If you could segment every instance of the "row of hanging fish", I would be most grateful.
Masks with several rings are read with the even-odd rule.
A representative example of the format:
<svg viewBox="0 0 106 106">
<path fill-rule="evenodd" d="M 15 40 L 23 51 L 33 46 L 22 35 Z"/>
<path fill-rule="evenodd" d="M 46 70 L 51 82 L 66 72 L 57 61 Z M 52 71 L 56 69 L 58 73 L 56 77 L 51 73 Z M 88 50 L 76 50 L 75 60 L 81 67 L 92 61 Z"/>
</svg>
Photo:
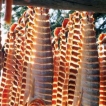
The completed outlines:
<svg viewBox="0 0 106 106">
<path fill-rule="evenodd" d="M 4 59 L 2 55 L 1 56 L 3 63 L 3 71 L 1 76 L 0 91 L 0 106 L 106 106 L 106 92 L 105 88 L 106 84 L 105 77 L 106 77 L 105 73 L 106 53 L 105 55 L 106 49 L 106 44 L 105 46 L 106 38 L 106 34 L 101 34 L 96 42 L 96 34 L 94 26 L 94 22 L 93 13 L 84 11 L 76 11 L 68 16 L 70 17 L 65 19 L 64 20 L 61 27 L 57 27 L 54 31 L 54 36 L 51 40 L 51 34 L 49 18 L 50 18 L 49 13 L 49 9 L 42 7 L 33 7 L 29 6 L 28 8 L 19 19 L 17 23 L 15 23 L 10 27 L 10 31 L 8 32 L 6 42 L 4 49 L 5 53 L 4 54 Z"/>
</svg>

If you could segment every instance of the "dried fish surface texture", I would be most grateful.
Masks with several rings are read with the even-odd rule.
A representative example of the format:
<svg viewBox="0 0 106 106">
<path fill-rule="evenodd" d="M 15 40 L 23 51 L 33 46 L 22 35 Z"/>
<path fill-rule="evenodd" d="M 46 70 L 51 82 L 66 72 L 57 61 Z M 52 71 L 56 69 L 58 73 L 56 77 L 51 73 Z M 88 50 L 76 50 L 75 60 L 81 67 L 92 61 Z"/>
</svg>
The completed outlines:
<svg viewBox="0 0 106 106">
<path fill-rule="evenodd" d="M 94 22 L 93 15 L 92 13 L 88 12 L 82 12 L 81 15 L 82 19 L 81 17 L 81 31 L 82 39 L 81 37 L 82 43 L 80 44 L 81 48 L 81 52 L 80 61 L 81 79 L 81 90 L 83 90 L 83 92 L 82 103 L 80 103 L 84 106 L 99 106 L 99 64 L 97 48 L 95 33 L 93 22 Z"/>
<path fill-rule="evenodd" d="M 11 86 L 13 86 L 12 82 L 13 84 L 13 78 L 14 74 L 13 74 L 15 70 L 15 67 L 14 67 L 16 63 L 15 63 L 14 59 L 15 61 L 14 53 L 15 55 L 14 44 L 14 39 L 15 37 L 13 33 L 14 30 L 17 25 L 18 24 L 14 25 L 16 24 L 12 25 L 9 33 L 8 34 L 8 39 L 6 40 L 5 51 L 6 51 L 4 60 L 4 64 L 2 76 L 1 80 L 0 89 L 1 93 L 0 91 L 0 102 L 1 106 L 4 106 L 9 105 L 9 98 L 11 94 Z"/>
<path fill-rule="evenodd" d="M 1 76 L 0 91 L 0 106 L 102 106 L 106 106 L 106 82 L 105 73 L 106 65 L 105 67 L 106 61 L 106 56 L 105 58 L 106 52 L 106 34 L 101 34 L 96 43 L 96 34 L 94 26 L 94 20 L 92 12 L 80 11 L 76 11 L 68 16 L 70 18 L 64 18 L 61 27 L 56 27 L 54 31 L 54 36 L 52 40 L 51 37 L 49 9 L 42 7 L 36 7 L 28 6 L 28 8 L 19 19 L 18 22 L 13 24 L 10 28 L 9 32 L 7 33 L 7 37 L 4 49 L 5 51 L 4 58 L 2 52 L 1 39 L 0 35 L 0 70 L 3 66 L 3 72 Z M 6 0 L 6 10 L 5 19 L 6 23 L 10 23 L 11 19 L 11 10 L 12 10 L 11 6 L 13 1 Z M 0 0 L 0 11 L 1 9 L 2 1 Z"/>
<path fill-rule="evenodd" d="M 68 93 L 68 81 L 69 75 L 67 71 L 69 70 L 67 70 L 69 65 L 69 63 L 68 65 L 65 58 L 66 50 L 66 40 L 65 33 L 66 35 L 65 30 L 63 27 L 60 32 L 60 55 L 59 68 L 58 75 L 57 92 L 58 90 L 57 95 L 57 101 L 56 105 L 61 105 L 65 106 L 67 102 L 68 96 L 67 97 Z"/>
<path fill-rule="evenodd" d="M 31 46 L 32 51 L 31 58 L 32 64 L 31 68 L 33 76 L 34 85 L 34 98 L 37 99 L 39 98 L 44 101 L 45 105 L 47 106 L 51 106 L 52 104 L 52 97 L 53 81 L 53 58 L 51 42 L 50 38 L 51 36 L 50 26 L 49 19 L 49 13 L 48 15 L 49 9 L 39 7 L 35 7 L 37 8 L 34 8 L 35 13 L 34 15 L 34 19 L 30 27 L 32 29 L 30 34 L 33 36 L 31 37 L 33 44 Z"/>
<path fill-rule="evenodd" d="M 81 73 L 80 72 L 78 69 L 79 69 L 79 61 L 80 61 L 79 57 L 80 53 L 79 51 L 81 48 L 79 45 L 80 41 L 81 42 L 80 38 L 81 34 L 80 29 L 81 26 L 79 25 L 81 24 L 80 21 L 80 12 L 77 11 L 75 12 L 71 15 L 70 16 L 70 21 L 72 18 L 73 23 L 72 27 L 69 27 L 69 36 L 68 38 L 70 42 L 68 43 L 71 45 L 71 49 L 72 50 L 68 49 L 69 50 L 71 54 L 70 55 L 70 70 L 69 77 L 70 75 L 69 80 L 69 91 L 68 89 L 69 94 L 67 95 L 69 95 L 68 102 L 69 105 L 76 105 L 79 98 L 79 94 L 80 90 L 79 91 L 80 84 L 79 82 L 81 81 L 80 77 L 79 77 Z"/>
<path fill-rule="evenodd" d="M 106 69 L 105 71 L 106 65 L 106 34 L 102 33 L 104 34 L 100 34 L 99 36 L 97 44 L 98 42 L 98 51 L 99 57 L 100 71 L 100 90 L 99 103 L 100 106 L 105 105 L 106 105 L 106 86 L 105 88 L 106 84 Z"/>
<path fill-rule="evenodd" d="M 8 34 L 8 37 L 6 41 L 5 50 L 5 54 L 4 63 L 3 72 L 1 80 L 0 91 L 0 105 L 3 106 L 7 106 L 11 105 L 12 106 L 16 105 L 23 106 L 27 100 L 24 98 L 29 97 L 25 95 L 26 91 L 28 92 L 26 88 L 30 84 L 25 82 L 31 81 L 30 80 L 30 77 L 27 77 L 28 75 L 30 76 L 30 73 L 28 73 L 29 67 L 28 67 L 30 63 L 29 64 L 29 60 L 25 60 L 27 56 L 26 56 L 25 57 L 26 45 L 25 47 L 26 42 L 26 38 L 25 34 L 26 26 L 25 28 L 27 21 L 26 23 L 27 17 L 25 16 L 26 12 L 28 15 L 29 8 L 20 18 L 18 22 L 12 25 Z M 31 56 L 29 55 L 28 55 L 29 58 Z"/>
<path fill-rule="evenodd" d="M 58 45 L 59 41 L 59 34 L 62 28 L 60 27 L 59 27 L 55 29 L 54 32 L 54 46 L 53 50 L 54 48 L 53 53 L 54 56 L 53 57 L 54 62 L 53 60 L 54 66 L 54 72 L 53 81 L 53 85 L 52 98 L 52 106 L 55 106 L 57 101 L 57 94 L 58 90 L 57 89 L 58 85 L 58 81 L 59 69 L 60 53 L 60 51 L 58 46 L 59 44 Z"/>
</svg>

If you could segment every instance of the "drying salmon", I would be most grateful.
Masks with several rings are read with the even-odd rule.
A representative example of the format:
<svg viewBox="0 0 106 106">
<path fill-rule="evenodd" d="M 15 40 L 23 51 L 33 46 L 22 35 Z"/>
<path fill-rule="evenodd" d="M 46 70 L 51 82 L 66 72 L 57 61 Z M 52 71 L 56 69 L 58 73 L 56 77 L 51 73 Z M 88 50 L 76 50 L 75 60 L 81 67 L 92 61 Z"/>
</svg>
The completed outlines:
<svg viewBox="0 0 106 106">
<path fill-rule="evenodd" d="M 106 62 L 106 34 L 102 33 L 104 34 L 100 34 L 98 40 L 98 45 L 99 43 L 98 48 L 99 59 L 100 67 L 100 92 L 99 101 L 99 105 L 106 105 L 106 92 L 105 94 L 106 90 L 105 87 L 106 89 L 105 85 L 106 87 L 106 79 L 105 81 L 106 77 L 106 70 L 105 72 L 106 64 L 105 66 Z"/>
<path fill-rule="evenodd" d="M 92 12 L 80 11 L 76 11 L 68 16 L 70 18 L 65 18 L 62 23 L 62 26 L 54 29 L 54 36 L 51 40 L 51 34 L 49 18 L 50 18 L 49 13 L 49 9 L 42 7 L 38 7 L 28 6 L 28 8 L 19 19 L 18 22 L 13 24 L 10 28 L 9 32 L 8 32 L 5 46 L 4 63 L 3 65 L 2 55 L 1 55 L 0 60 L 0 70 L 3 66 L 3 70 L 1 78 L 0 89 L 0 106 L 81 106 L 79 105 L 88 106 L 93 106 L 106 105 L 106 98 L 105 84 L 106 86 L 105 77 L 105 71 L 106 67 L 105 64 L 106 59 L 105 54 L 106 50 L 106 34 L 101 34 L 98 39 L 96 44 L 96 34 L 94 26 L 94 20 Z M 6 0 L 6 11 L 8 7 L 9 8 L 5 16 L 6 23 L 10 23 L 11 11 L 12 0 Z M 0 43 L 0 54 L 3 54 L 1 50 L 2 48 Z M 0 0 L 0 5 L 2 4 Z M 1 42 L 1 36 L 0 39 Z"/>
</svg>

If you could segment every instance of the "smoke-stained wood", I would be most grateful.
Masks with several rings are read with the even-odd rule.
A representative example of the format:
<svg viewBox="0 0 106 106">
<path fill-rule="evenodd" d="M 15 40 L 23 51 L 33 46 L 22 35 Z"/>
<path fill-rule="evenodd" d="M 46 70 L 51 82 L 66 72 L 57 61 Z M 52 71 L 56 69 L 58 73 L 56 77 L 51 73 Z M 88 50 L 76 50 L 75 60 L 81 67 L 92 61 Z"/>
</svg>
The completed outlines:
<svg viewBox="0 0 106 106">
<path fill-rule="evenodd" d="M 13 3 L 13 4 L 18 5 L 24 5 L 28 6 L 26 5 L 37 6 L 41 6 L 49 8 L 61 9 L 65 9 L 78 10 L 83 11 L 81 10 L 92 11 L 105 13 L 106 11 L 106 5 L 105 7 L 106 3 L 106 0 L 45 0 L 47 1 L 43 0 L 14 0 Z"/>
</svg>

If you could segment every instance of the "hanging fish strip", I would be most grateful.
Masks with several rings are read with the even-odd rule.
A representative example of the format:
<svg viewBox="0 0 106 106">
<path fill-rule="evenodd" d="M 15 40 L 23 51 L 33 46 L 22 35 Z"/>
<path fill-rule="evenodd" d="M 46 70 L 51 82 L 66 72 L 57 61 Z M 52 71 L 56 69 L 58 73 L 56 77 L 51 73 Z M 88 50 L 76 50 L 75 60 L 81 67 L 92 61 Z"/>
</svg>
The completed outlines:
<svg viewBox="0 0 106 106">
<path fill-rule="evenodd" d="M 99 36 L 97 44 L 98 43 L 99 44 L 98 47 L 99 60 L 100 68 L 100 92 L 99 101 L 99 105 L 106 105 L 106 86 L 105 88 L 106 84 L 106 79 L 105 81 L 106 77 L 106 69 L 105 71 L 106 67 L 106 34 L 102 33 L 104 34 L 100 34 Z"/>
<path fill-rule="evenodd" d="M 59 43 L 60 38 L 59 37 L 60 30 L 63 28 L 59 27 L 55 29 L 54 32 L 54 37 L 53 42 L 54 40 L 53 53 L 53 60 L 54 70 L 53 81 L 53 85 L 52 98 L 52 106 L 56 106 L 57 100 L 57 95 L 58 89 L 57 91 L 58 82 L 58 78 L 59 66 L 60 56 Z"/>
<path fill-rule="evenodd" d="M 70 63 L 70 69 L 69 78 L 69 82 L 68 93 L 69 91 L 68 96 L 69 96 L 68 99 L 68 104 L 72 105 L 73 103 L 74 96 L 76 92 L 77 92 L 79 91 L 75 91 L 75 87 L 77 86 L 76 83 L 76 78 L 78 73 L 79 63 L 78 65 L 79 60 L 78 55 L 79 57 L 79 51 L 80 47 L 78 43 L 80 42 L 80 13 L 78 11 L 74 12 L 74 13 L 70 15 L 70 23 L 72 23 L 72 25 L 70 25 L 69 30 L 69 34 L 68 39 L 70 47 L 70 48 L 67 49 L 70 54 L 69 57 L 68 54 L 67 53 L 68 58 L 67 58 Z"/>
<path fill-rule="evenodd" d="M 80 103 L 84 106 L 98 106 L 99 104 L 99 64 L 97 48 L 95 32 L 94 27 L 94 21 L 92 13 L 88 12 L 82 12 L 81 15 L 82 19 L 81 20 L 81 36 L 82 36 L 81 40 L 82 40 L 80 45 L 81 47 L 80 61 L 79 66 L 80 64 L 80 69 L 79 69 L 81 72 L 81 82 L 80 91 L 84 90 L 83 91 L 82 103 Z"/>
<path fill-rule="evenodd" d="M 13 84 L 14 78 L 13 80 L 15 70 L 15 66 L 16 64 L 14 60 L 15 60 L 15 55 L 14 57 L 15 53 L 14 47 L 15 49 L 14 41 L 15 39 L 14 30 L 17 25 L 18 24 L 13 24 L 10 29 L 10 33 L 9 31 L 7 39 L 6 41 L 5 50 L 5 57 L 3 71 L 2 77 L 3 76 L 1 80 L 1 86 L 0 84 L 1 94 L 1 98 L 2 96 L 1 101 L 0 105 L 1 104 L 3 106 L 7 105 L 5 104 L 9 105 L 9 99 L 11 91 L 11 87 L 13 86 L 12 82 Z"/>
<path fill-rule="evenodd" d="M 46 105 L 47 106 L 53 105 L 52 104 L 52 93 L 53 83 L 52 85 L 53 79 L 53 58 L 51 42 L 50 37 L 51 37 L 50 26 L 49 20 L 49 16 L 48 14 L 49 10 L 45 8 L 37 7 L 38 8 L 34 8 L 35 15 L 34 16 L 33 24 L 31 24 L 30 28 L 32 28 L 30 35 L 33 35 L 31 36 L 32 42 L 33 42 L 31 46 L 32 52 L 31 56 L 32 66 L 31 65 L 32 75 L 34 76 L 32 76 L 34 83 L 33 82 L 34 90 L 34 97 L 35 99 L 39 98 L 39 99 L 43 100 Z"/>
</svg>

